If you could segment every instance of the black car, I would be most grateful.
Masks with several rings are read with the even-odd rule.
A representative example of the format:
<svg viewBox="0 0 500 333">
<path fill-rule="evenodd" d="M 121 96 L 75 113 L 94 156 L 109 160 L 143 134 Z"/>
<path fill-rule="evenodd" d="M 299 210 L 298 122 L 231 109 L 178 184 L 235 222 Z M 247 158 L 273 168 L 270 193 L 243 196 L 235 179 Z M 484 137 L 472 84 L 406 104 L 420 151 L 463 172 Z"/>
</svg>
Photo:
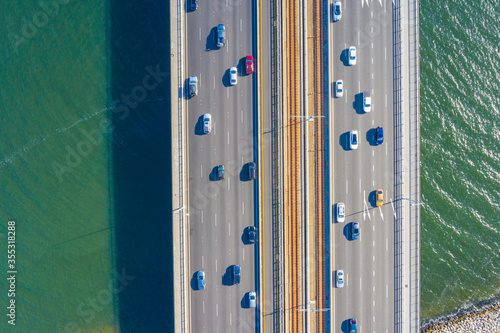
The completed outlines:
<svg viewBox="0 0 500 333">
<path fill-rule="evenodd" d="M 198 7 L 197 0 L 190 0 L 190 7 L 191 11 L 195 11 Z"/>
<path fill-rule="evenodd" d="M 249 226 L 247 229 L 247 237 L 248 243 L 252 244 L 255 243 L 256 237 L 256 230 L 254 226 Z"/>
<path fill-rule="evenodd" d="M 233 282 L 235 285 L 239 285 L 240 283 L 241 267 L 238 265 L 233 265 L 232 268 L 232 274 Z"/>
<path fill-rule="evenodd" d="M 216 176 L 217 180 L 223 180 L 224 178 L 224 167 L 223 165 L 219 165 L 217 168 Z"/>
</svg>

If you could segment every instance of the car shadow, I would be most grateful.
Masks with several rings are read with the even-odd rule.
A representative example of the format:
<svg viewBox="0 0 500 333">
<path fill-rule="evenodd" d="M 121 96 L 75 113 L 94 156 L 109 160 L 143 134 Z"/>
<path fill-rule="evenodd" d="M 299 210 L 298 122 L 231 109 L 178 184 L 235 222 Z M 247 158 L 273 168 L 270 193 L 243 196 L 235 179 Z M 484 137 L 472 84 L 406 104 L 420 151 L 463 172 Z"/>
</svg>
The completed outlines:
<svg viewBox="0 0 500 333">
<path fill-rule="evenodd" d="M 222 77 L 222 83 L 224 86 L 225 87 L 232 87 L 230 83 L 230 68 L 227 68 Z"/>
<path fill-rule="evenodd" d="M 350 131 L 343 133 L 339 136 L 339 144 L 345 151 L 349 151 L 350 150 L 349 145 L 349 139 Z"/>
<path fill-rule="evenodd" d="M 361 114 L 360 115 L 365 113 L 363 110 L 363 94 L 361 93 L 357 93 L 359 94 L 355 94 L 355 97 L 353 103 L 353 107 L 357 114 Z"/>
<path fill-rule="evenodd" d="M 370 129 L 366 132 L 366 139 L 368 142 L 370 146 L 377 146 L 376 141 L 376 129 L 374 128 Z"/>
<path fill-rule="evenodd" d="M 209 52 L 207 51 L 218 50 L 219 48 L 217 46 L 215 39 L 216 39 L 217 29 L 216 27 L 213 27 L 210 31 L 206 38 L 206 47 L 205 51 Z"/>
<path fill-rule="evenodd" d="M 225 271 L 225 272 L 222 276 L 222 285 L 226 286 L 230 286 L 232 285 L 231 272 L 231 266 L 228 266 Z"/>
<path fill-rule="evenodd" d="M 212 181 L 217 181 L 216 175 L 217 171 L 217 167 L 219 166 L 214 166 L 216 167 L 213 167 L 209 175 L 209 180 Z"/>
<path fill-rule="evenodd" d="M 193 275 L 191 281 L 191 286 L 192 290 L 196 290 L 195 291 L 199 290 L 197 284 L 197 276 L 196 276 L 198 271 L 196 271 Z"/>
<path fill-rule="evenodd" d="M 376 207 L 376 199 L 375 201 L 376 195 L 376 190 L 371 191 L 368 195 L 368 200 L 371 206 L 374 208 Z"/>
<path fill-rule="evenodd" d="M 343 228 L 343 234 L 346 239 L 346 240 L 350 241 L 351 239 L 350 235 L 351 225 L 352 221 L 351 223 L 345 223 L 344 227 Z"/>
<path fill-rule="evenodd" d="M 246 309 L 250 308 L 249 305 L 249 292 L 246 292 L 242 298 L 240 303 L 241 307 Z"/>
<path fill-rule="evenodd" d="M 194 133 L 195 131 L 195 135 L 205 135 L 204 131 L 203 130 L 203 117 L 204 117 L 203 115 L 199 117 L 195 126 Z"/>
<path fill-rule="evenodd" d="M 344 333 L 349 333 L 349 320 L 351 319 L 347 319 L 343 321 L 342 322 L 341 327 L 341 331 Z"/>
<path fill-rule="evenodd" d="M 348 48 L 343 50 L 342 50 L 339 58 L 341 62 L 342 62 L 344 66 L 351 67 L 348 62 Z"/>
<path fill-rule="evenodd" d="M 245 76 L 247 75 L 245 71 L 245 58 L 247 57 L 243 57 L 241 58 L 240 58 L 237 65 L 236 65 L 238 72 L 238 76 Z"/>
</svg>

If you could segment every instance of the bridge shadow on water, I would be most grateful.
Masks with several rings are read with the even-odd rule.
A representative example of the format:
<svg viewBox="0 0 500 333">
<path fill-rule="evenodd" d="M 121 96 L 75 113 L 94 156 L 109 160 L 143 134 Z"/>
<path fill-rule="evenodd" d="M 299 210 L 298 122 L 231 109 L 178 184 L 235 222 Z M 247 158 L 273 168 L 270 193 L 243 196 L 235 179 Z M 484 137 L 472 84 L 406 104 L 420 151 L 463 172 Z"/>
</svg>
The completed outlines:
<svg viewBox="0 0 500 333">
<path fill-rule="evenodd" d="M 110 167 L 113 175 L 112 189 L 114 198 L 112 214 L 115 226 L 116 271 L 134 277 L 125 287 L 118 278 L 115 283 L 124 287 L 115 295 L 120 331 L 126 333 L 149 332 L 174 332 L 173 262 L 172 241 L 171 165 L 170 72 L 169 2 L 148 0 L 111 0 L 110 5 L 110 25 L 108 29 L 108 42 L 111 59 L 109 75 L 111 85 L 112 107 L 108 114 L 113 128 L 111 138 L 113 154 Z"/>
</svg>

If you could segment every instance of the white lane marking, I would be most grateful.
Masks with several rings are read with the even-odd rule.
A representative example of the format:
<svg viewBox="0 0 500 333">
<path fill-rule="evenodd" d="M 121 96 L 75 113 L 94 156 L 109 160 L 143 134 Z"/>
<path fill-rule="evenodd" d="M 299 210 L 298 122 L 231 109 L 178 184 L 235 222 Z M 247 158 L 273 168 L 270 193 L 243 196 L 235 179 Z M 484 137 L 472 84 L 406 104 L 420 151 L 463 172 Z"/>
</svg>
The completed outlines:
<svg viewBox="0 0 500 333">
<path fill-rule="evenodd" d="M 375 292 L 375 284 L 372 289 L 373 289 L 373 292 Z"/>
<path fill-rule="evenodd" d="M 216 124 L 214 121 L 213 126 L 213 130 L 215 136 L 216 134 Z"/>
<path fill-rule="evenodd" d="M 201 178 L 203 178 L 203 170 L 202 165 L 200 165 L 201 169 Z"/>
<path fill-rule="evenodd" d="M 373 256 L 373 262 L 375 262 L 375 256 Z M 375 274 L 374 271 L 373 274 Z"/>
<path fill-rule="evenodd" d="M 385 95 L 385 107 L 387 107 L 387 92 Z"/>
<path fill-rule="evenodd" d="M 362 288 L 362 278 L 360 278 L 360 288 L 359 288 L 361 292 Z"/>
<path fill-rule="evenodd" d="M 241 162 L 242 166 L 244 164 L 243 161 L 243 155 L 241 159 L 242 160 Z"/>
<path fill-rule="evenodd" d="M 227 54 L 229 52 L 229 48 L 227 46 L 226 48 L 227 52 L 226 50 Z"/>
<path fill-rule="evenodd" d="M 232 224 L 228 223 L 228 234 L 230 237 L 231 232 L 230 234 L 230 225 Z"/>
<path fill-rule="evenodd" d="M 370 15 L 371 13 L 371 18 L 373 18 L 373 11 L 371 11 L 371 12 Z M 373 27 L 372 28 L 373 30 Z"/>
<path fill-rule="evenodd" d="M 388 286 L 386 283 L 386 298 L 388 298 Z"/>
<path fill-rule="evenodd" d="M 201 39 L 201 26 L 199 29 L 199 39 L 201 42 L 202 37 Z"/>
<path fill-rule="evenodd" d="M 345 274 L 346 278 L 345 280 L 346 284 L 347 287 L 348 285 L 348 274 Z"/>
<path fill-rule="evenodd" d="M 227 133 L 227 142 L 229 146 L 230 143 L 229 134 L 229 130 Z"/>
<path fill-rule="evenodd" d="M 384 216 L 381 208 L 379 205 L 378 209 L 379 208 L 380 215 L 382 220 L 384 221 Z"/>
<path fill-rule="evenodd" d="M 360 31 L 358 31 L 358 35 L 357 42 L 358 46 L 360 43 Z"/>
<path fill-rule="evenodd" d="M 371 44 L 371 48 L 373 49 L 374 48 L 374 44 L 372 42 Z M 373 27 L 371 28 L 372 30 L 373 33 Z"/>
<path fill-rule="evenodd" d="M 216 315 L 218 318 L 218 304 L 216 304 Z"/>
<path fill-rule="evenodd" d="M 359 191 L 361 194 L 361 177 L 359 180 Z"/>
<path fill-rule="evenodd" d="M 373 316 L 373 322 L 375 322 L 375 316 Z M 375 308 L 375 301 L 373 301 L 373 305 Z"/>
<path fill-rule="evenodd" d="M 372 81 L 374 78 L 374 74 L 372 72 L 372 76 L 371 74 L 372 77 Z"/>
<path fill-rule="evenodd" d="M 373 271 L 373 277 L 375 277 L 375 271 Z"/>
<path fill-rule="evenodd" d="M 215 214 L 214 213 L 215 217 L 214 216 L 215 224 L 215 228 L 217 225 L 217 215 Z"/>
<path fill-rule="evenodd" d="M 240 19 L 240 31 L 242 31 L 242 19 Z"/>
<path fill-rule="evenodd" d="M 375 153 L 373 149 L 372 154 L 372 156 L 374 156 L 374 152 Z"/>
<path fill-rule="evenodd" d="M 385 46 L 384 51 L 384 60 L 387 60 L 387 49 Z"/>
<path fill-rule="evenodd" d="M 228 178 L 228 192 L 230 189 L 230 178 Z"/>
<path fill-rule="evenodd" d="M 215 90 L 215 83 L 216 85 L 215 81 L 216 79 L 214 75 L 213 80 L 213 87 Z"/>
<path fill-rule="evenodd" d="M 230 319 L 229 317 L 230 326 L 232 326 L 232 313 L 230 313 Z"/>
<path fill-rule="evenodd" d="M 226 0 L 226 7 L 228 7 L 228 0 Z"/>
<path fill-rule="evenodd" d="M 201 223 L 203 223 L 203 211 L 201 211 Z"/>
<path fill-rule="evenodd" d="M 202 301 L 202 305 L 203 313 L 205 313 L 205 306 L 204 301 Z"/>
<path fill-rule="evenodd" d="M 217 258 L 215 261 L 215 269 L 217 273 Z"/>
<path fill-rule="evenodd" d="M 372 184 L 372 186 L 375 187 L 375 184 L 373 179 Z"/>
<path fill-rule="evenodd" d="M 374 164 L 372 167 L 372 171 L 374 171 Z"/>
<path fill-rule="evenodd" d="M 374 120 L 372 120 L 372 126 L 374 126 Z"/>
<path fill-rule="evenodd" d="M 373 247 L 375 247 L 375 241 L 372 242 Z"/>
<path fill-rule="evenodd" d="M 388 250 L 388 238 L 386 238 L 386 253 Z"/>
<path fill-rule="evenodd" d="M 379 0 L 379 1 L 380 6 L 384 6 L 382 4 L 382 0 Z"/>
<path fill-rule="evenodd" d="M 375 225 L 373 225 L 372 228 L 373 231 L 375 231 Z"/>
<path fill-rule="evenodd" d="M 358 91 L 361 91 L 360 86 L 360 81 L 358 81 Z"/>
<path fill-rule="evenodd" d="M 388 155 L 388 146 L 386 143 L 386 155 Z"/>
<path fill-rule="evenodd" d="M 243 110 L 241 110 L 241 123 L 243 123 Z"/>
<path fill-rule="evenodd" d="M 244 215 L 244 202 L 242 202 L 242 215 Z"/>
<path fill-rule="evenodd" d="M 371 61 L 372 64 L 374 64 L 374 58 L 372 58 Z"/>
<path fill-rule="evenodd" d="M 348 194 L 348 180 L 346 180 L 346 194 Z"/>
</svg>

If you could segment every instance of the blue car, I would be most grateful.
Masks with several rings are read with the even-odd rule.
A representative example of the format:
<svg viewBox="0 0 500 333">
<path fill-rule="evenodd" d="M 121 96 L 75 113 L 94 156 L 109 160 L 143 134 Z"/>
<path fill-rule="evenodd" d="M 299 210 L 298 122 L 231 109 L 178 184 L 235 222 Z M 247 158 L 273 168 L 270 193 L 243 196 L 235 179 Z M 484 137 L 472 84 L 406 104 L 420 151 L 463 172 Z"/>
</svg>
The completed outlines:
<svg viewBox="0 0 500 333">
<path fill-rule="evenodd" d="M 204 290 L 205 288 L 205 283 L 206 285 L 205 279 L 205 275 L 204 271 L 198 271 L 197 274 L 197 276 L 198 290 Z"/>
<path fill-rule="evenodd" d="M 377 145 L 381 145 L 383 143 L 384 137 L 383 128 L 379 126 L 379 127 L 376 128 L 376 141 Z"/>
<path fill-rule="evenodd" d="M 359 239 L 359 223 L 357 222 L 353 222 L 351 225 L 351 236 L 352 240 L 356 240 Z"/>
<path fill-rule="evenodd" d="M 233 282 L 235 285 L 239 285 L 240 284 L 241 268 L 239 265 L 233 265 L 232 268 L 232 274 Z"/>
<path fill-rule="evenodd" d="M 356 319 L 351 319 L 349 322 L 349 327 L 350 333 L 357 333 L 357 323 Z"/>
</svg>

